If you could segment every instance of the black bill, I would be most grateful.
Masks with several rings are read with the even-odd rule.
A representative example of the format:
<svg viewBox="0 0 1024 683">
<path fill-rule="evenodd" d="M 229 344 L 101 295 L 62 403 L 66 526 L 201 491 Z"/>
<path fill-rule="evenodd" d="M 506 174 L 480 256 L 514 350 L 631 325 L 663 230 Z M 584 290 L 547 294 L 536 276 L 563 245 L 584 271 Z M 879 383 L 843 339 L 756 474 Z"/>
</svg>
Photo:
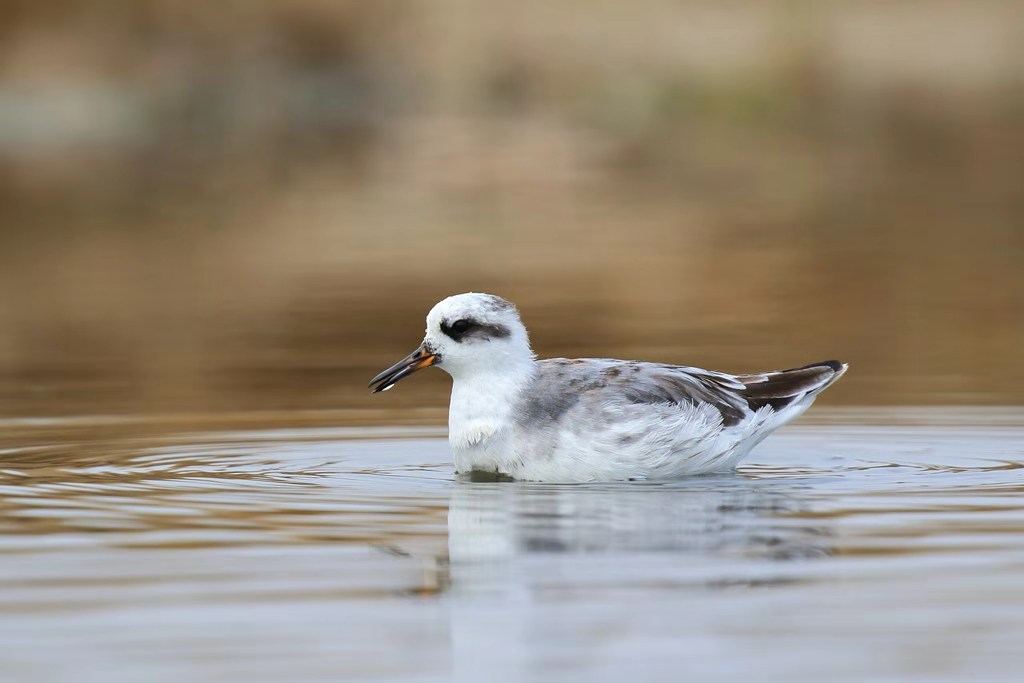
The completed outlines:
<svg viewBox="0 0 1024 683">
<path fill-rule="evenodd" d="M 389 389 L 400 380 L 423 368 L 436 364 L 437 356 L 428 352 L 421 346 L 409 355 L 394 365 L 380 373 L 371 380 L 368 386 L 373 388 L 373 394 Z"/>
</svg>

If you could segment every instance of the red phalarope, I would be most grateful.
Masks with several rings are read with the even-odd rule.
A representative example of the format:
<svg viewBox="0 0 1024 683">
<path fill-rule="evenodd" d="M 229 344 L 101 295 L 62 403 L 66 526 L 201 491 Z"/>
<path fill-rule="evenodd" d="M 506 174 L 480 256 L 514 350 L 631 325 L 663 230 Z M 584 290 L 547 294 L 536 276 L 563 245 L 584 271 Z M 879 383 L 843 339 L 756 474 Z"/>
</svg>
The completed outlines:
<svg viewBox="0 0 1024 683">
<path fill-rule="evenodd" d="M 818 394 L 844 374 L 848 365 L 832 360 L 783 371 L 735 375 L 675 365 L 610 359 L 536 359 L 515 305 L 495 295 L 468 293 L 447 298 L 434 306 L 427 316 L 425 336 L 420 348 L 369 382 L 376 392 L 388 390 L 398 381 L 424 367 L 436 365 L 453 376 L 449 421 L 449 440 L 457 471 L 498 473 L 515 479 L 548 482 L 574 482 L 648 479 L 663 480 L 732 470 L 767 435 L 805 412 Z"/>
</svg>

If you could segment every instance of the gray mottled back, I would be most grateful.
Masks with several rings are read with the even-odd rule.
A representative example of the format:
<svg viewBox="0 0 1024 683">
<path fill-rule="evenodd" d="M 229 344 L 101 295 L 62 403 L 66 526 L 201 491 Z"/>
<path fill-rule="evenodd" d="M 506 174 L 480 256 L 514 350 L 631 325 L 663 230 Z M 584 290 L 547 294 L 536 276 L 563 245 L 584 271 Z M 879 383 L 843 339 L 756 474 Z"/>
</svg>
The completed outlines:
<svg viewBox="0 0 1024 683">
<path fill-rule="evenodd" d="M 539 374 L 524 396 L 519 419 L 523 426 L 535 429 L 541 425 L 556 423 L 570 412 L 578 412 L 581 403 L 606 405 L 623 404 L 669 404 L 711 407 L 719 413 L 723 428 L 736 425 L 755 411 L 768 406 L 777 411 L 810 392 L 824 387 L 835 377 L 839 364 L 831 361 L 790 370 L 738 376 L 686 367 L 644 362 L 607 359 L 560 359 L 537 360 Z"/>
</svg>

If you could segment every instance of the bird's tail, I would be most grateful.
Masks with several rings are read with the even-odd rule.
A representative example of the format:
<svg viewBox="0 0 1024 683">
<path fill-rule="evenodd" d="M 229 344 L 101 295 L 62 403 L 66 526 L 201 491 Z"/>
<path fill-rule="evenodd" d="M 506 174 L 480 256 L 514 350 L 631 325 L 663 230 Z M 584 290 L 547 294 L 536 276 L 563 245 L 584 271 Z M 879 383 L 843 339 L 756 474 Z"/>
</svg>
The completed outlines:
<svg viewBox="0 0 1024 683">
<path fill-rule="evenodd" d="M 752 408 L 756 409 L 770 405 L 777 413 L 788 407 L 808 406 L 816 395 L 835 382 L 846 372 L 848 365 L 837 360 L 829 360 L 787 370 L 738 376 L 737 379 L 745 385 L 744 396 Z"/>
<path fill-rule="evenodd" d="M 830 360 L 788 370 L 736 376 L 745 386 L 742 394 L 746 399 L 750 407 L 763 416 L 755 433 L 749 436 L 742 449 L 737 449 L 734 459 L 736 463 L 772 432 L 803 414 L 810 406 L 818 394 L 842 376 L 848 368 L 847 364 L 834 360 Z"/>
</svg>

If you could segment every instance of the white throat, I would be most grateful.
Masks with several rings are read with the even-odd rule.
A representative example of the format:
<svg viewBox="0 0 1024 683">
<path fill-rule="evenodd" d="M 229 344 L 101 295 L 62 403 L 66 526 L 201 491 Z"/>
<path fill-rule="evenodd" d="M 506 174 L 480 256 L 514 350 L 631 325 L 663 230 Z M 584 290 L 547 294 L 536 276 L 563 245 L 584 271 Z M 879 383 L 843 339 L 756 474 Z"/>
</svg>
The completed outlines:
<svg viewBox="0 0 1024 683">
<path fill-rule="evenodd" d="M 511 425 L 513 418 L 511 413 L 521 393 L 533 378 L 537 370 L 531 356 L 501 367 L 477 368 L 470 372 L 454 374 L 449 416 L 449 442 L 454 452 L 462 451 L 486 445 L 487 441 Z"/>
</svg>

